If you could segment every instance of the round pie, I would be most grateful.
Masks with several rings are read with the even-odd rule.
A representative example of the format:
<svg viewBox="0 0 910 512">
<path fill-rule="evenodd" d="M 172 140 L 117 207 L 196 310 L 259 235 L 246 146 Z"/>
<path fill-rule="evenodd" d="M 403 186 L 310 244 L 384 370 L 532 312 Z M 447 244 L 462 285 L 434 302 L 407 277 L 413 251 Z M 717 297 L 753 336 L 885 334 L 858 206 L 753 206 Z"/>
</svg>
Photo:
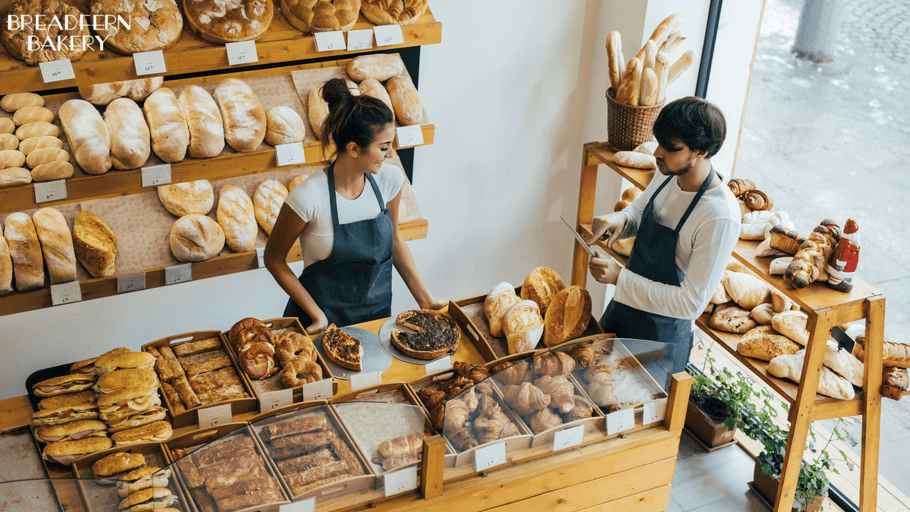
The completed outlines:
<svg viewBox="0 0 910 512">
<path fill-rule="evenodd" d="M 391 332 L 391 342 L 398 350 L 411 357 L 424 360 L 434 359 L 457 351 L 461 334 L 460 328 L 454 320 L 447 314 L 432 310 L 421 309 L 406 311 L 398 315 L 395 322 L 416 332 L 407 332 L 398 330 Z"/>
<path fill-rule="evenodd" d="M 122 54 L 129 55 L 140 52 L 164 50 L 174 45 L 181 37 L 183 26 L 183 18 L 177 5 L 174 0 L 95 0 L 91 5 L 91 14 L 97 16 L 108 15 L 131 19 L 128 29 L 119 23 L 99 24 L 96 30 L 99 36 L 106 39 L 105 45 Z"/>
<path fill-rule="evenodd" d="M 18 0 L 10 8 L 0 31 L 0 40 L 11 56 L 22 61 L 31 66 L 35 66 L 39 63 L 65 59 L 76 61 L 80 59 L 84 53 L 90 37 L 87 20 L 82 20 L 83 14 L 73 6 L 54 0 Z M 38 26 L 38 31 L 35 23 L 21 25 L 12 31 L 8 20 L 35 20 L 38 15 L 42 21 Z M 42 47 L 35 49 L 29 49 L 28 41 L 35 36 Z M 79 20 L 68 22 L 71 29 L 66 30 L 65 20 Z M 45 43 L 49 38 L 54 44 L 54 49 Z M 59 25 L 48 20 L 61 20 Z M 64 30 L 59 29 L 60 23 L 64 25 Z"/>
<path fill-rule="evenodd" d="M 184 0 L 184 8 L 187 22 L 192 30 L 203 39 L 218 44 L 259 39 L 268 28 L 273 16 L 274 9 L 271 0 Z"/>
</svg>

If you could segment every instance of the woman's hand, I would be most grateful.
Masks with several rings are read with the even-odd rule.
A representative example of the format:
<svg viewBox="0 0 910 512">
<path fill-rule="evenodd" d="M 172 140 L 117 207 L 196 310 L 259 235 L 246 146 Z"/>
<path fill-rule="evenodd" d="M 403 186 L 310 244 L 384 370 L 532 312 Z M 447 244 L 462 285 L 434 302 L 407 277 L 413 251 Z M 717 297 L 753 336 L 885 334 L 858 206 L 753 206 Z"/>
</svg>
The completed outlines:
<svg viewBox="0 0 910 512">
<path fill-rule="evenodd" d="M 612 248 L 613 243 L 618 240 L 624 228 L 627 221 L 626 215 L 620 212 L 615 212 L 610 214 L 596 217 L 593 218 L 592 225 L 592 237 L 588 242 L 589 246 L 604 237 L 609 237 L 605 246 Z"/>
<path fill-rule="evenodd" d="M 589 271 L 596 281 L 605 284 L 611 284 L 615 285 L 622 267 L 612 256 L 608 255 L 604 257 L 600 255 L 599 251 L 595 251 L 595 257 L 592 257 L 589 262 Z"/>
<path fill-rule="evenodd" d="M 421 309 L 430 309 L 437 310 L 442 308 L 448 305 L 448 301 L 442 299 L 438 299 L 431 297 L 429 301 L 425 303 L 418 304 Z"/>
<path fill-rule="evenodd" d="M 312 324 L 305 329 L 308 335 L 316 335 L 320 333 L 325 330 L 328 326 L 328 321 L 324 313 L 323 314 L 320 310 L 319 317 L 314 319 Z"/>
</svg>

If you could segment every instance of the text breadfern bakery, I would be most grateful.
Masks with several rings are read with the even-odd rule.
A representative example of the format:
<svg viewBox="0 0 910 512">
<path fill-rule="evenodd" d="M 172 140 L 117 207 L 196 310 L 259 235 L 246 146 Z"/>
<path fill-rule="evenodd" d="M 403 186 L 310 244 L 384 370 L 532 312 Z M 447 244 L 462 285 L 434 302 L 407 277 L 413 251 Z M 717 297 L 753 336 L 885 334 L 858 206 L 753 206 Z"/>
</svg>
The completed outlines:
<svg viewBox="0 0 910 512">
<path fill-rule="evenodd" d="M 132 18 L 118 15 L 74 15 L 70 14 L 49 16 L 41 14 L 33 15 L 26 15 L 8 15 L 6 22 L 6 28 L 8 32 L 28 31 L 44 34 L 74 34 L 42 37 L 35 35 L 28 35 L 26 41 L 28 51 L 32 52 L 45 49 L 60 51 L 81 49 L 82 51 L 95 50 L 104 51 L 104 45 L 108 37 L 103 37 L 96 35 L 74 35 L 79 31 L 83 34 L 89 29 L 94 31 L 115 34 L 120 30 L 130 31 L 132 22 Z"/>
</svg>

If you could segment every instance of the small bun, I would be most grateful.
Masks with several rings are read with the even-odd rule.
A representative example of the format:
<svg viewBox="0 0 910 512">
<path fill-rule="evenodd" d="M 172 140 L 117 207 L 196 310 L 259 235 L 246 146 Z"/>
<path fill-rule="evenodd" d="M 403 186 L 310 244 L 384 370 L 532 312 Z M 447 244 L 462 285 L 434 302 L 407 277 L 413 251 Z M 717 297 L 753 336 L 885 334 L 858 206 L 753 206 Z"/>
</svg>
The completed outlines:
<svg viewBox="0 0 910 512">
<path fill-rule="evenodd" d="M 345 80 L 338 78 L 333 78 L 324 84 L 322 90 L 323 99 L 328 103 L 330 112 L 346 101 L 351 99 L 353 96 Z"/>
</svg>

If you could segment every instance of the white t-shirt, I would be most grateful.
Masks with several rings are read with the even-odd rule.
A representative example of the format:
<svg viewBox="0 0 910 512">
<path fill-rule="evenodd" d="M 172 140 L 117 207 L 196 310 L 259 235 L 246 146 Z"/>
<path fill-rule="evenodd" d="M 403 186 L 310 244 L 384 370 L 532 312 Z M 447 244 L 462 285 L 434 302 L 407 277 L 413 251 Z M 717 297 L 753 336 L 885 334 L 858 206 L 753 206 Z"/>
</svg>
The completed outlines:
<svg viewBox="0 0 910 512">
<path fill-rule="evenodd" d="M 642 311 L 682 319 L 695 319 L 702 313 L 716 289 L 739 237 L 741 216 L 739 204 L 724 180 L 720 184 L 715 174 L 714 184 L 699 201 L 680 231 L 675 255 L 676 265 L 683 275 L 680 288 L 647 279 L 624 268 L 620 272 L 616 285 L 614 300 Z M 673 177 L 656 198 L 653 207 L 655 221 L 674 230 L 697 193 L 683 191 L 678 185 L 677 177 Z M 629 218 L 620 238 L 635 236 L 645 207 L 656 190 L 667 178 L 657 172 L 649 185 L 630 206 L 621 211 Z"/>
<path fill-rule="evenodd" d="M 284 202 L 307 224 L 299 237 L 305 266 L 329 257 L 333 245 L 334 231 L 333 227 L 327 173 L 320 171 L 311 175 L 291 191 Z M 363 191 L 357 199 L 349 200 L 335 192 L 339 223 L 344 224 L 376 218 L 382 212 L 369 181 L 366 181 Z M 382 196 L 384 206 L 398 195 L 406 176 L 401 169 L 393 165 L 384 163 L 378 175 L 373 176 Z"/>
</svg>

